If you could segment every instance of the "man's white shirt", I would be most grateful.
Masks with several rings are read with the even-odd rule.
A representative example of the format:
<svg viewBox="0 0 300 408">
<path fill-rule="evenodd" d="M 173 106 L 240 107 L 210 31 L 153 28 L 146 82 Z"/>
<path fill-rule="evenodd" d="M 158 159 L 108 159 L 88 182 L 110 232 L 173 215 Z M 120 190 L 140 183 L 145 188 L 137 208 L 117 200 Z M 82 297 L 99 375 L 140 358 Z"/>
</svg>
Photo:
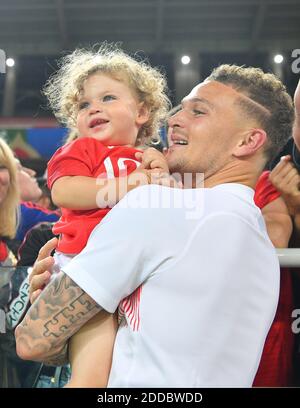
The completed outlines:
<svg viewBox="0 0 300 408">
<path fill-rule="evenodd" d="M 268 237 L 264 221 L 260 211 L 253 202 L 254 190 L 239 184 L 223 184 L 209 189 L 175 189 L 154 185 L 137 188 L 125 196 L 93 231 L 85 249 L 64 268 L 64 272 L 73 280 L 103 308 L 112 313 L 119 307 L 121 322 L 115 342 L 112 367 L 109 382 L 109 387 L 174 387 L 251 386 L 258 367 L 265 340 L 276 311 L 279 291 L 279 265 L 275 250 Z"/>
</svg>

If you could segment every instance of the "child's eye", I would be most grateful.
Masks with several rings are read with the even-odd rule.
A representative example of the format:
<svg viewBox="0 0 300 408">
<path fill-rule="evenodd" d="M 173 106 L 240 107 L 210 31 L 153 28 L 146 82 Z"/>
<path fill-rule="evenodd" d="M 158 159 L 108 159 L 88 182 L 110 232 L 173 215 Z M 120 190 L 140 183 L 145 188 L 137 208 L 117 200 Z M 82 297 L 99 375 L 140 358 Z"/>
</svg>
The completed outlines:
<svg viewBox="0 0 300 408">
<path fill-rule="evenodd" d="M 103 100 L 104 102 L 114 100 L 117 98 L 113 95 L 106 95 L 103 97 Z"/>
<path fill-rule="evenodd" d="M 81 110 L 86 108 L 90 105 L 89 104 L 88 102 L 81 102 L 78 107 L 80 111 Z"/>
</svg>

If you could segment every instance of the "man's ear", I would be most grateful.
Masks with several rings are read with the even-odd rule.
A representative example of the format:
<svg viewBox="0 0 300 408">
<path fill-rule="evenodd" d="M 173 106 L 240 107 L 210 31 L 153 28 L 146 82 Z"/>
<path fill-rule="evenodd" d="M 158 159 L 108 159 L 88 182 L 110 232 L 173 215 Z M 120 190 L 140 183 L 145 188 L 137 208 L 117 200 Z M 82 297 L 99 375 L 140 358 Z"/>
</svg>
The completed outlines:
<svg viewBox="0 0 300 408">
<path fill-rule="evenodd" d="M 239 141 L 233 151 L 233 155 L 236 157 L 240 157 L 252 155 L 258 150 L 266 143 L 267 139 L 267 135 L 265 131 L 261 129 L 257 128 L 253 129 L 251 129 L 247 131 Z"/>
<path fill-rule="evenodd" d="M 141 102 L 138 106 L 138 110 L 136 119 L 136 123 L 141 126 L 146 123 L 149 119 L 150 115 L 150 113 L 149 109 L 144 102 Z"/>
</svg>

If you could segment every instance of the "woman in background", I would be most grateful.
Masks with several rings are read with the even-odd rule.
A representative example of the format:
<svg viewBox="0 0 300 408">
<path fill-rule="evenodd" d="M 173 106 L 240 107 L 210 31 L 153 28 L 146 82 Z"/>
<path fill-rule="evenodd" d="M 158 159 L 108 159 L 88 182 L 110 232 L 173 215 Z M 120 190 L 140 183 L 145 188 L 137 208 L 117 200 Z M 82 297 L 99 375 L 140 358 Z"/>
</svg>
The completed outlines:
<svg viewBox="0 0 300 408">
<path fill-rule="evenodd" d="M 17 171 L 16 162 L 12 151 L 3 139 L 0 139 L 0 266 L 9 266 L 12 262 L 9 255 L 9 251 L 6 244 L 6 240 L 15 236 L 17 225 L 18 216 L 19 194 L 17 183 Z"/>
</svg>

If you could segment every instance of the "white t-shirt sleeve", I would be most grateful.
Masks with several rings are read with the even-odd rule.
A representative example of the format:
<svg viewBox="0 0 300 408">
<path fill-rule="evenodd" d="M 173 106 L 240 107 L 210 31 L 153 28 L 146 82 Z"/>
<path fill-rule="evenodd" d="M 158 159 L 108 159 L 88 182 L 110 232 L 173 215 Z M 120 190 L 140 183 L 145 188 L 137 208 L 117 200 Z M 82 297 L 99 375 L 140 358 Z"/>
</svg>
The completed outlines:
<svg viewBox="0 0 300 408">
<path fill-rule="evenodd" d="M 103 308 L 109 312 L 113 313 L 121 300 L 130 294 L 142 283 L 146 280 L 159 262 L 159 247 L 151 236 L 148 227 L 153 229 L 153 223 L 157 222 L 149 208 L 124 208 L 119 202 L 107 215 L 104 219 L 93 231 L 83 251 L 71 260 L 63 270 L 70 278 L 88 294 Z M 131 191 L 128 195 L 135 196 L 138 201 L 142 188 Z"/>
</svg>

